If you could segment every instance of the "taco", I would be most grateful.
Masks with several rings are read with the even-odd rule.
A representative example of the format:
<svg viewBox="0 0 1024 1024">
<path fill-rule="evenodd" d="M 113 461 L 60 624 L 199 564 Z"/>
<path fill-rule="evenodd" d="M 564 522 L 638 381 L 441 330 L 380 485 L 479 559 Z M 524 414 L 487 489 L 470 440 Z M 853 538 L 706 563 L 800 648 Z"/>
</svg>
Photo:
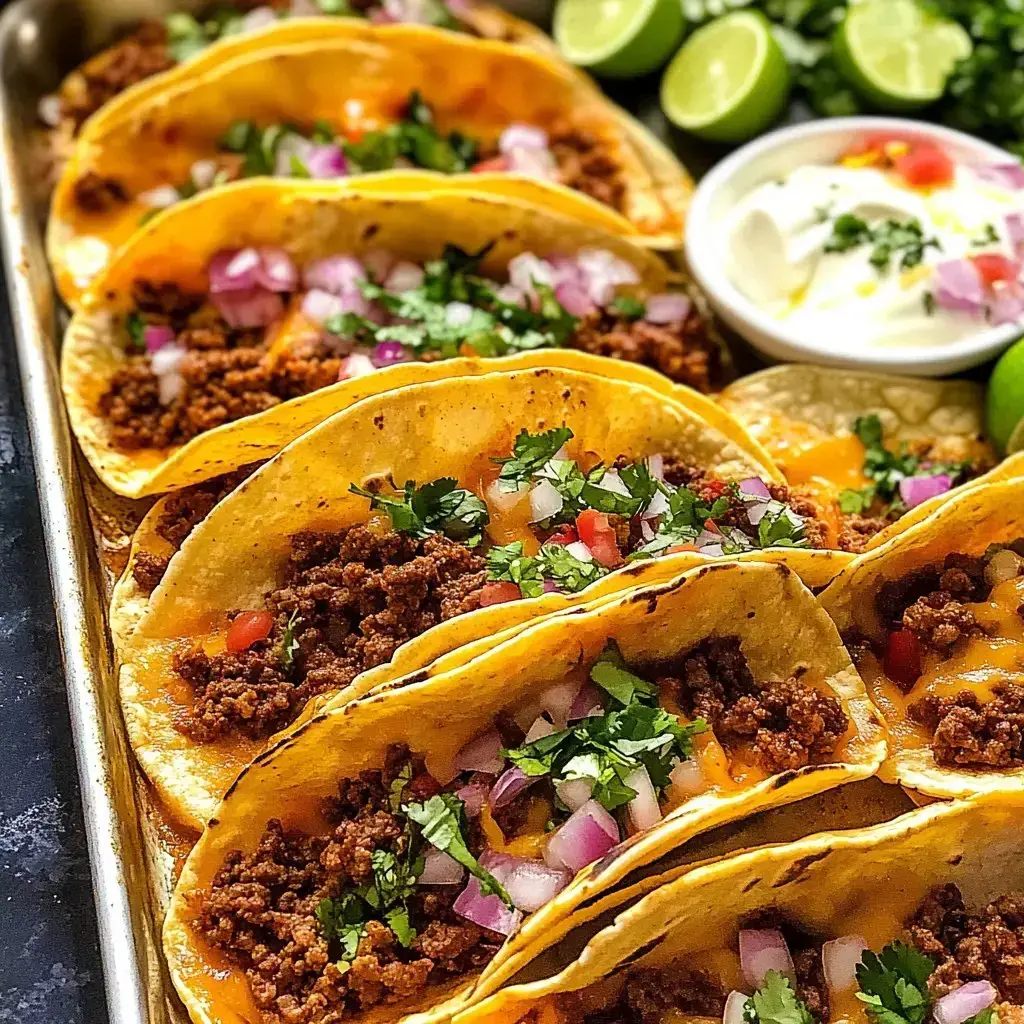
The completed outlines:
<svg viewBox="0 0 1024 1024">
<path fill-rule="evenodd" d="M 962 380 L 935 381 L 800 365 L 774 367 L 737 380 L 723 391 L 719 401 L 771 453 L 793 488 L 834 504 L 841 521 L 840 547 L 853 553 L 875 548 L 909 526 L 921 521 L 964 487 L 1024 475 L 1024 457 L 1017 455 L 997 464 L 995 452 L 984 431 L 984 387 Z"/>
<path fill-rule="evenodd" d="M 456 1024 L 592 1024 L 609 1021 L 656 1024 L 679 1021 L 766 1024 L 774 1022 L 877 1024 L 932 1020 L 946 1024 L 1019 1021 L 1024 1010 L 1024 988 L 1019 970 L 1024 912 L 1023 846 L 1019 825 L 1024 806 L 1022 794 L 992 795 L 965 802 L 935 804 L 871 828 L 818 834 L 795 842 L 763 847 L 666 875 L 662 886 L 623 911 L 587 943 L 581 955 L 555 975 L 506 988 L 455 1016 Z"/>
<path fill-rule="evenodd" d="M 239 183 L 165 212 L 150 223 L 109 267 L 68 327 L 62 354 L 62 380 L 72 425 L 87 457 L 105 484 L 118 493 L 137 497 L 191 484 L 270 455 L 329 414 L 364 396 L 440 375 L 473 372 L 466 356 L 493 357 L 568 349 L 612 358 L 602 371 L 633 380 L 644 363 L 676 382 L 707 390 L 727 374 L 727 360 L 695 298 L 675 286 L 666 266 L 652 254 L 602 231 L 507 198 L 470 194 L 362 194 L 323 184 L 263 180 Z"/>
<path fill-rule="evenodd" d="M 269 45 L 314 39 L 330 29 L 335 17 L 351 25 L 354 34 L 386 38 L 389 32 L 410 25 L 430 38 L 438 38 L 438 28 L 480 39 L 498 40 L 527 47 L 557 59 L 559 54 L 551 39 L 533 25 L 514 17 L 496 5 L 476 0 L 360 0 L 338 3 L 331 0 L 276 0 L 260 6 L 250 0 L 239 0 L 235 3 L 217 3 L 198 17 L 185 11 L 174 12 L 161 19 L 148 19 L 68 75 L 55 95 L 44 98 L 39 107 L 42 121 L 66 139 L 73 137 L 94 114 L 103 109 L 100 119 L 159 90 L 178 66 L 199 71 Z"/>
<path fill-rule="evenodd" d="M 678 248 L 683 208 L 669 210 L 638 146 L 623 128 L 613 107 L 584 81 L 558 65 L 516 47 L 477 43 L 452 35 L 429 36 L 413 29 L 386 44 L 357 41 L 339 20 L 314 41 L 245 54 L 199 74 L 189 73 L 81 142 L 58 184 L 51 210 L 48 244 L 55 275 L 65 299 L 73 305 L 105 264 L 99 253 L 112 257 L 147 218 L 202 191 L 251 177 L 313 178 L 383 190 L 463 188 L 497 192 L 548 206 L 648 244 Z M 677 203 L 688 181 L 679 167 L 679 187 L 666 191 Z"/>
<path fill-rule="evenodd" d="M 987 791 L 1016 791 L 1024 786 L 1024 492 L 1024 480 L 1019 478 L 966 490 L 943 505 L 932 516 L 857 559 L 821 594 L 821 601 L 847 639 L 871 695 L 891 731 L 891 748 L 881 776 L 932 797 L 959 797 Z"/>
<path fill-rule="evenodd" d="M 443 380 L 369 398 L 304 435 L 202 515 L 217 493 L 167 498 L 145 544 L 137 547 L 111 607 L 111 630 L 121 650 L 121 698 L 133 747 L 170 809 L 188 823 L 201 825 L 234 775 L 279 730 L 291 726 L 311 698 L 354 695 L 471 645 L 542 615 L 601 599 L 638 583 L 664 580 L 717 556 L 784 560 L 813 585 L 825 584 L 849 558 L 812 547 L 814 519 L 791 507 L 772 467 L 685 406 L 645 387 L 567 370 L 544 369 Z M 151 543 L 153 533 L 187 538 L 178 551 Z"/>
<path fill-rule="evenodd" d="M 493 988 L 520 958 L 555 944 L 572 925 L 587 918 L 629 873 L 714 825 L 871 775 L 885 749 L 880 728 L 834 627 L 792 573 L 782 565 L 723 563 L 690 571 L 669 584 L 630 592 L 594 610 L 547 619 L 457 670 L 424 682 L 402 681 L 313 718 L 246 769 L 232 787 L 184 868 L 164 931 L 171 974 L 195 1021 L 315 1019 L 315 1012 L 332 1012 L 335 1019 L 395 1020 L 420 1011 L 439 1019 L 463 1002 L 476 976 Z M 243 908 L 244 878 L 276 878 L 255 915 Z M 749 733 L 737 719 L 746 713 L 760 725 Z"/>
</svg>

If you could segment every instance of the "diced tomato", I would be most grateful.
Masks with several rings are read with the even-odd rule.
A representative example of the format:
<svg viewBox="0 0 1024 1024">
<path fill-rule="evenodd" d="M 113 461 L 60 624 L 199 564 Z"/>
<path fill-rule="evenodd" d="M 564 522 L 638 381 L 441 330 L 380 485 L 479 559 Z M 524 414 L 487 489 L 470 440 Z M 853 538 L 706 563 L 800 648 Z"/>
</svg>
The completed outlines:
<svg viewBox="0 0 1024 1024">
<path fill-rule="evenodd" d="M 489 582 L 481 589 L 480 596 L 481 608 L 521 599 L 522 595 L 519 586 L 514 583 L 507 581 L 503 582 Z"/>
<path fill-rule="evenodd" d="M 472 173 L 480 173 L 505 172 L 509 170 L 509 163 L 507 157 L 501 155 L 479 162 L 470 168 Z"/>
<path fill-rule="evenodd" d="M 721 534 L 721 531 L 717 524 L 712 519 L 708 518 L 704 523 L 705 529 L 712 533 Z"/>
<path fill-rule="evenodd" d="M 709 504 L 726 493 L 728 486 L 724 481 L 716 480 L 710 480 L 700 486 L 700 495 L 701 499 L 704 503 Z"/>
<path fill-rule="evenodd" d="M 695 545 L 691 544 L 680 544 L 669 547 L 666 552 L 670 554 L 688 552 L 698 552 L 699 548 Z"/>
<path fill-rule="evenodd" d="M 273 616 L 268 611 L 254 611 L 240 613 L 232 622 L 227 632 L 226 641 L 227 650 L 236 653 L 246 650 L 251 647 L 254 643 L 267 637 L 272 629 L 274 620 Z"/>
<path fill-rule="evenodd" d="M 557 527 L 550 536 L 545 543 L 550 543 L 564 545 L 568 545 L 579 540 L 576 530 L 571 524 L 564 524 Z"/>
<path fill-rule="evenodd" d="M 998 253 L 984 253 L 970 257 L 985 285 L 991 287 L 998 282 L 1016 281 L 1021 267 L 1016 261 Z"/>
<path fill-rule="evenodd" d="M 903 629 L 889 634 L 884 659 L 884 669 L 887 676 L 906 692 L 915 684 L 922 671 L 921 646 L 917 635 L 909 629 Z"/>
<path fill-rule="evenodd" d="M 619 565 L 622 559 L 617 544 L 615 530 L 611 525 L 607 515 L 593 509 L 585 509 L 577 516 L 576 527 L 579 538 L 590 550 L 595 560 L 602 565 L 608 568 Z"/>
<path fill-rule="evenodd" d="M 950 184 L 955 178 L 955 164 L 952 158 L 936 144 L 928 142 L 915 142 L 906 154 L 893 157 L 893 164 L 896 170 L 911 187 L 920 188 Z"/>
</svg>

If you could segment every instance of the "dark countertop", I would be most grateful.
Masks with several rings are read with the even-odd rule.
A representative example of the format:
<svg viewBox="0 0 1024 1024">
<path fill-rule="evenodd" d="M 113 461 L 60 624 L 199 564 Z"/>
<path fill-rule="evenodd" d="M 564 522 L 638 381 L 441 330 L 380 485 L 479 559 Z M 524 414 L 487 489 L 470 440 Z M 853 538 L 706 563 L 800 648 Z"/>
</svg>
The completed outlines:
<svg viewBox="0 0 1024 1024">
<path fill-rule="evenodd" d="M 103 1024 L 107 1018 L 78 782 L 31 457 L 7 303 L 0 300 L 0 628 L 0 910 L 0 1024 Z"/>
</svg>

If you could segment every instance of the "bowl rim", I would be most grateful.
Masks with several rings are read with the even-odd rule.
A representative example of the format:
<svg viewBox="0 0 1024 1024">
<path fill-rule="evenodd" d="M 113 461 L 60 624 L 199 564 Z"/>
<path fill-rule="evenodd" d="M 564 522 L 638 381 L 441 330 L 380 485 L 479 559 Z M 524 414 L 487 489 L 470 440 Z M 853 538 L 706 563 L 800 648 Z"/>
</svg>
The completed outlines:
<svg viewBox="0 0 1024 1024">
<path fill-rule="evenodd" d="M 725 157 L 702 178 L 695 191 L 688 210 L 684 237 L 684 251 L 689 270 L 711 302 L 751 345 L 778 359 L 780 351 L 787 350 L 793 358 L 861 368 L 902 369 L 919 374 L 947 366 L 965 367 L 981 363 L 1024 333 L 1024 324 L 1011 323 L 986 328 L 942 347 L 897 346 L 875 349 L 838 348 L 795 335 L 753 303 L 730 281 L 715 247 L 710 213 L 716 196 L 739 173 L 766 156 L 810 138 L 873 131 L 887 131 L 929 137 L 977 154 L 982 163 L 1021 163 L 1013 154 L 987 141 L 946 126 L 909 118 L 877 116 L 859 116 L 821 119 L 779 128 L 755 139 Z"/>
</svg>

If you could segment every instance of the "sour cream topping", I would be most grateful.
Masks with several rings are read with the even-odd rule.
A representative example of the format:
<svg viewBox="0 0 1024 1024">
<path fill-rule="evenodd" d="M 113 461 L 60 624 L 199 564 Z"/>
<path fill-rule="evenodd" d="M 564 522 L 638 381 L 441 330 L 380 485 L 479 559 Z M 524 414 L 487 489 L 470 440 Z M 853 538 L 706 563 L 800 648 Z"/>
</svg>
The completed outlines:
<svg viewBox="0 0 1024 1024">
<path fill-rule="evenodd" d="M 759 308 L 800 336 L 814 340 L 833 338 L 837 347 L 853 345 L 872 347 L 944 345 L 968 337 L 993 324 L 1018 319 L 1024 312 L 1019 246 L 1024 206 L 1024 191 L 1014 187 L 1014 176 L 991 175 L 991 169 L 956 165 L 948 184 L 916 189 L 890 167 L 805 165 L 780 179 L 759 184 L 736 205 L 727 222 L 728 272 L 735 287 Z M 1007 257 L 1006 280 L 989 281 L 990 261 L 975 259 L 990 254 Z M 951 276 L 961 281 L 966 274 L 970 301 L 949 301 L 947 279 Z"/>
</svg>

